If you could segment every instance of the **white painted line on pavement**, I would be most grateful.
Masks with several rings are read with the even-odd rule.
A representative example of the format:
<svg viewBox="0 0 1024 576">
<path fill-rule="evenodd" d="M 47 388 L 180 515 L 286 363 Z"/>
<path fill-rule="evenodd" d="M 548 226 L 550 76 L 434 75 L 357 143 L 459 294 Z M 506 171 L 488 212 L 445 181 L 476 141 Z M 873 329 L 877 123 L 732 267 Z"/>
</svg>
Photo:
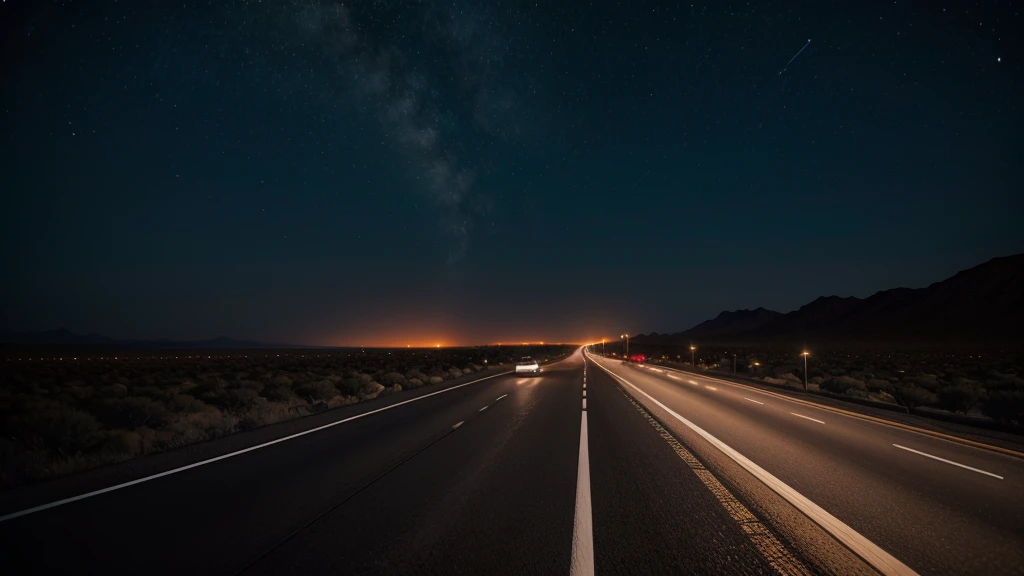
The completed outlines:
<svg viewBox="0 0 1024 576">
<path fill-rule="evenodd" d="M 719 390 L 715 387 L 707 385 L 705 385 L 706 388 L 710 390 L 716 391 Z"/>
<path fill-rule="evenodd" d="M 587 402 L 586 398 L 583 398 L 582 401 L 582 409 L 585 410 L 586 410 L 586 406 Z"/>
<path fill-rule="evenodd" d="M 894 447 L 936 460 L 989 476 L 1002 480 L 1004 479 L 1004 477 L 982 470 L 929 454 L 900 445 L 896 444 L 893 444 Z"/>
<path fill-rule="evenodd" d="M 452 428 L 453 430 L 457 429 L 462 425 L 464 424 L 464 421 L 460 421 L 453 425 Z"/>
<path fill-rule="evenodd" d="M 586 390 L 582 390 L 583 398 L 586 398 Z"/>
<path fill-rule="evenodd" d="M 1004 454 L 1019 458 L 1024 457 L 1024 453 L 1017 451 L 970 440 L 913 426 L 836 407 L 818 403 L 811 400 L 798 399 L 774 391 L 761 389 L 751 385 L 722 379 L 707 375 L 703 375 L 699 377 L 706 379 L 745 389 L 751 392 L 777 398 L 785 401 L 839 414 L 847 417 L 882 425 L 949 442 Z M 669 367 L 665 367 L 666 370 L 689 375 L 690 372 Z"/>
<path fill-rule="evenodd" d="M 504 394 L 500 396 L 494 401 L 497 401 L 502 399 L 508 396 L 508 394 Z"/>
<path fill-rule="evenodd" d="M 760 401 L 759 401 L 744 397 L 745 400 L 762 405 L 765 403 Z"/>
<path fill-rule="evenodd" d="M 486 405 L 484 406 L 477 411 L 480 412 L 481 412 L 489 408 L 489 405 Z"/>
<path fill-rule="evenodd" d="M 593 533 L 590 481 L 587 412 L 583 410 L 581 421 L 580 441 L 577 482 L 570 571 L 570 576 L 594 576 L 594 556 Z"/>
<path fill-rule="evenodd" d="M 668 373 L 667 376 L 674 379 L 679 380 L 680 378 L 670 373 Z"/>
<path fill-rule="evenodd" d="M 697 386 L 698 384 L 697 382 L 692 380 L 688 380 L 687 382 L 692 385 Z"/>
<path fill-rule="evenodd" d="M 1 522 L 88 498 L 177 473 L 233 457 L 329 428 L 347 422 L 385 411 L 430 397 L 448 392 L 486 380 L 513 373 L 508 371 L 450 387 L 359 414 L 320 426 L 240 450 L 127 482 L 23 510 L 0 517 Z"/>
<path fill-rule="evenodd" d="M 825 422 L 820 420 L 803 415 L 791 412 L 792 415 L 816 422 L 820 424 L 825 424 Z"/>
<path fill-rule="evenodd" d="M 916 572 L 813 502 L 749 459 L 636 386 L 599 363 L 596 364 L 606 372 L 648 399 L 653 403 L 706 440 L 745 469 L 819 525 L 881 573 L 887 576 L 917 576 Z"/>
</svg>

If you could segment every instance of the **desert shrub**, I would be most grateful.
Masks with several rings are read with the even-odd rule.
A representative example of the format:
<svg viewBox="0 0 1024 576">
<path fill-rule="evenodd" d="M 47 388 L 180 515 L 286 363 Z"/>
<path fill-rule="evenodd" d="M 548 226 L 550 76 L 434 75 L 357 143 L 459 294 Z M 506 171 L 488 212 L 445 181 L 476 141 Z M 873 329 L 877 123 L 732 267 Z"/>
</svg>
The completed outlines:
<svg viewBox="0 0 1024 576">
<path fill-rule="evenodd" d="M 422 382 L 428 381 L 428 376 L 421 371 L 417 369 L 411 369 L 405 373 L 406 380 L 411 380 L 416 379 Z"/>
<path fill-rule="evenodd" d="M 408 380 L 406 385 L 408 389 L 414 389 L 422 387 L 424 384 L 424 382 L 418 378 L 412 378 Z"/>
<path fill-rule="evenodd" d="M 340 391 L 347 395 L 357 395 L 361 390 L 365 382 L 358 378 L 352 377 L 343 380 L 337 387 Z"/>
<path fill-rule="evenodd" d="M 920 387 L 933 392 L 939 388 L 939 384 L 937 375 L 931 374 L 921 374 L 912 380 Z"/>
<path fill-rule="evenodd" d="M 455 367 L 451 367 L 448 371 L 449 376 L 453 378 L 457 378 L 462 376 L 462 371 Z"/>
<path fill-rule="evenodd" d="M 982 389 L 975 383 L 968 381 L 963 381 L 956 384 L 945 387 L 939 390 L 937 395 L 938 399 L 938 406 L 948 411 L 960 413 L 966 413 L 972 409 L 978 402 L 981 397 Z"/>
<path fill-rule="evenodd" d="M 283 375 L 278 375 L 272 379 L 272 382 L 280 386 L 291 387 L 293 383 L 291 378 L 287 376 Z"/>
<path fill-rule="evenodd" d="M 839 377 L 827 379 L 820 384 L 821 389 L 834 393 L 856 395 L 866 395 L 867 389 L 864 382 L 848 376 L 839 376 Z"/>
<path fill-rule="evenodd" d="M 888 391 L 891 387 L 890 383 L 885 380 L 874 378 L 870 378 L 864 383 L 867 389 L 874 392 L 881 391 Z"/>
<path fill-rule="evenodd" d="M 438 376 L 431 376 L 429 379 L 429 383 L 432 385 L 440 384 L 444 381 L 442 377 Z"/>
<path fill-rule="evenodd" d="M 792 373 L 784 373 L 781 377 L 785 382 L 790 385 L 794 385 L 798 387 L 802 387 L 803 383 L 802 379 Z"/>
<path fill-rule="evenodd" d="M 169 403 L 170 410 L 174 412 L 184 412 L 188 413 L 201 411 L 206 408 L 206 404 L 193 396 L 188 394 L 176 394 L 171 399 Z"/>
<path fill-rule="evenodd" d="M 262 389 L 262 396 L 272 402 L 283 402 L 287 403 L 292 401 L 296 396 L 293 390 L 289 387 L 271 383 Z"/>
<path fill-rule="evenodd" d="M 339 391 L 330 380 L 320 380 L 318 381 L 309 381 L 297 387 L 295 391 L 297 395 L 311 402 L 325 401 L 339 394 Z"/>
<path fill-rule="evenodd" d="M 141 453 L 142 447 L 142 442 L 141 435 L 135 431 L 123 430 L 110 430 L 101 432 L 98 444 L 101 451 L 111 454 L 120 455 L 133 456 Z"/>
<path fill-rule="evenodd" d="M 879 390 L 869 394 L 869 398 L 882 402 L 892 403 L 896 403 L 895 398 L 890 394 L 884 390 Z"/>
<path fill-rule="evenodd" d="M 363 392 L 360 396 L 365 399 L 372 399 L 377 397 L 385 390 L 384 386 L 376 382 L 371 382 L 363 387 Z"/>
<path fill-rule="evenodd" d="M 994 419 L 1009 423 L 1024 424 L 1024 390 L 1003 389 L 989 392 L 986 400 L 982 407 L 982 411 L 988 416 Z"/>
<path fill-rule="evenodd" d="M 101 387 L 99 391 L 101 396 L 106 397 L 117 397 L 126 395 L 128 390 L 124 384 L 117 383 L 115 384 L 111 384 Z"/>
<path fill-rule="evenodd" d="M 177 437 L 179 445 L 184 445 L 225 435 L 234 431 L 237 421 L 236 417 L 228 415 L 213 407 L 208 407 L 208 409 L 195 413 L 179 415 L 175 420 L 170 423 L 169 428 Z"/>
<path fill-rule="evenodd" d="M 262 403 L 266 403 L 266 399 L 262 398 L 257 390 L 249 388 L 235 388 L 225 391 L 223 406 L 231 410 L 236 411 L 244 410 L 251 406 Z"/>
<path fill-rule="evenodd" d="M 91 447 L 96 442 L 96 435 L 102 426 L 93 415 L 77 409 L 65 406 L 54 406 L 28 412 L 12 419 L 8 425 L 11 435 L 29 446 L 36 446 L 67 454 L 72 454 Z"/>
<path fill-rule="evenodd" d="M 395 372 L 389 372 L 380 377 L 380 382 L 386 386 L 403 385 L 407 383 L 407 379 L 401 373 Z"/>
<path fill-rule="evenodd" d="M 895 383 L 891 392 L 897 403 L 909 410 L 924 405 L 934 404 L 937 400 L 935 394 L 919 386 L 905 382 Z"/>
</svg>

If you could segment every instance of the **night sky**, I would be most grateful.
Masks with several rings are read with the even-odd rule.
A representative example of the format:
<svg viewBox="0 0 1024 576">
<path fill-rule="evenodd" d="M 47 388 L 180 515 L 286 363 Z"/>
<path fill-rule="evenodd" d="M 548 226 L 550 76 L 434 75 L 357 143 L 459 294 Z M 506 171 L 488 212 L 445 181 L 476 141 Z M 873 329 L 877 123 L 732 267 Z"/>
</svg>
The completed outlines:
<svg viewBox="0 0 1024 576">
<path fill-rule="evenodd" d="M 205 338 L 219 335 L 308 344 L 462 344 L 526 340 L 577 341 L 628 332 L 683 330 L 726 309 L 763 306 L 785 312 L 826 294 L 863 296 L 895 286 L 922 287 L 995 256 L 1024 252 L 1022 132 L 1021 6 L 1010 2 L 701 2 L 668 7 L 660 3 L 289 1 L 146 2 L 7 0 L 0 7 L 4 46 L 0 77 L 3 262 L 1 330 L 67 329 L 126 338 Z"/>
</svg>

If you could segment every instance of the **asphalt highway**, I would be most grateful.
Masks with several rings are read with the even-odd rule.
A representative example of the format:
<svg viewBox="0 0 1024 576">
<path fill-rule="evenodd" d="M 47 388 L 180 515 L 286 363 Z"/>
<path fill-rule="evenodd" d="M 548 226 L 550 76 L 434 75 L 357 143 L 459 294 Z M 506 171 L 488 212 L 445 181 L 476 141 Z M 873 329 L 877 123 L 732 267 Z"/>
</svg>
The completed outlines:
<svg viewBox="0 0 1024 576">
<path fill-rule="evenodd" d="M 1024 565 L 1022 508 L 1024 463 L 1017 459 L 817 409 L 712 380 L 627 365 L 578 352 L 531 378 L 503 374 L 411 395 L 380 399 L 329 413 L 295 436 L 239 435 L 214 458 L 157 469 L 128 466 L 106 485 L 64 483 L 47 499 L 46 486 L 0 498 L 0 567 L 5 573 L 216 574 L 342 573 L 347 574 L 798 574 L 829 573 L 1014 574 Z"/>
<path fill-rule="evenodd" d="M 732 449 L 914 571 L 923 574 L 1019 574 L 1024 568 L 1024 459 L 861 419 L 745 386 L 657 366 L 625 364 L 617 360 L 591 356 L 611 372 L 680 437 L 691 440 L 699 455 L 712 459 L 723 452 L 698 432 L 698 428 Z"/>
</svg>

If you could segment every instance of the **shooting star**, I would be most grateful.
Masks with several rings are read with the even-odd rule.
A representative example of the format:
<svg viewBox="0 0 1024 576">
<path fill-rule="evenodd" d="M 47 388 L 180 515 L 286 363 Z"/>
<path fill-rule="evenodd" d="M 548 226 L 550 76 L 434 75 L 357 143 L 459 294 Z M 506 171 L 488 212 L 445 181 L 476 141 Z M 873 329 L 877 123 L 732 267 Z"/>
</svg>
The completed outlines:
<svg viewBox="0 0 1024 576">
<path fill-rule="evenodd" d="M 788 67 L 807 47 L 811 43 L 811 39 L 808 39 L 806 43 L 790 60 L 784 67 L 784 68 L 777 73 L 781 76 L 785 72 Z"/>
<path fill-rule="evenodd" d="M 630 188 L 631 191 L 636 188 L 636 187 L 645 177 L 650 173 L 650 169 Z"/>
</svg>

